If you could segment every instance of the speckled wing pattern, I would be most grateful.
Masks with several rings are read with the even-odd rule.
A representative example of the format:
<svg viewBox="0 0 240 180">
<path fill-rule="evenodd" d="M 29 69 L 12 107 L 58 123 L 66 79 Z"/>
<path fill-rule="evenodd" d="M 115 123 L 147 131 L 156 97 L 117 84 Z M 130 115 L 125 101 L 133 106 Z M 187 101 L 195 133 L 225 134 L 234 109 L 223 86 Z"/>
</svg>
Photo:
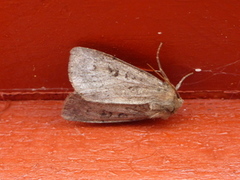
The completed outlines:
<svg viewBox="0 0 240 180">
<path fill-rule="evenodd" d="M 117 58 L 108 54 L 92 49 L 80 47 L 76 47 L 71 50 L 70 54 L 69 71 L 69 77 L 70 81 L 76 92 L 80 94 L 86 100 L 94 102 L 108 103 L 121 104 L 142 104 L 150 102 L 156 99 L 159 93 L 163 92 L 163 82 L 159 79 L 152 75 L 140 69 Z"/>
<path fill-rule="evenodd" d="M 141 120 L 149 118 L 146 112 L 149 111 L 149 105 L 147 104 L 134 105 L 132 104 L 125 105 L 119 104 L 112 104 L 104 103 L 92 102 L 84 100 L 79 94 L 75 93 L 71 93 L 67 98 L 65 102 L 64 108 L 62 114 L 62 116 L 66 119 L 73 121 L 78 121 L 92 123 L 108 123 L 125 122 Z"/>
</svg>

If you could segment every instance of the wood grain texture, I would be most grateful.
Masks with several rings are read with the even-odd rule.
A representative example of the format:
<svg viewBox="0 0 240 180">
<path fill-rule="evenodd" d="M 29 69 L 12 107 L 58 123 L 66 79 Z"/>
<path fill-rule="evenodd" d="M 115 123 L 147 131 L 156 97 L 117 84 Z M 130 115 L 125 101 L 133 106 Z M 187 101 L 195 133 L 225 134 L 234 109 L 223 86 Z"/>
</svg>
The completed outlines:
<svg viewBox="0 0 240 180">
<path fill-rule="evenodd" d="M 240 179 L 240 140 L 239 136 L 240 128 L 239 122 L 240 116 L 240 100 L 186 100 L 182 108 L 173 116 L 167 120 L 150 120 L 138 122 L 107 125 L 105 124 L 90 124 L 66 121 L 60 117 L 63 101 L 34 101 L 0 102 L 0 160 L 0 179 L 122 179 L 159 179 L 163 178 L 172 179 Z"/>
</svg>

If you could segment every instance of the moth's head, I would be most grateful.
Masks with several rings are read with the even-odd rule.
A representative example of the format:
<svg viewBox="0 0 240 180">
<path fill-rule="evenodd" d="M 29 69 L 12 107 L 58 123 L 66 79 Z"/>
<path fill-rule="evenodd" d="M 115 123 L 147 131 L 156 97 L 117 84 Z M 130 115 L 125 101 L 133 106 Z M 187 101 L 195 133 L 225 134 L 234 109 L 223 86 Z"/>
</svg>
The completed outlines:
<svg viewBox="0 0 240 180">
<path fill-rule="evenodd" d="M 174 102 L 175 106 L 173 112 L 173 113 L 182 106 L 183 102 L 184 102 L 182 98 L 178 95 L 177 95 L 175 99 L 174 97 Z"/>
<path fill-rule="evenodd" d="M 166 103 L 167 103 L 165 107 L 166 111 L 172 112 L 172 113 L 176 112 L 177 109 L 181 107 L 183 103 L 183 99 L 180 96 L 180 95 L 177 90 L 179 89 L 183 81 L 189 76 L 193 74 L 194 73 L 190 73 L 184 76 L 175 87 L 169 80 L 164 72 L 163 73 L 163 77 L 165 81 L 164 84 L 164 88 L 167 92 L 166 99 Z"/>
<path fill-rule="evenodd" d="M 163 87 L 163 92 L 161 93 L 159 93 L 159 97 L 152 102 L 150 104 L 151 113 L 150 117 L 152 118 L 156 118 L 159 117 L 163 119 L 166 119 L 174 113 L 182 106 L 183 102 L 183 100 L 177 92 L 175 88 L 171 87 L 173 86 L 171 85 L 166 82 L 164 82 Z"/>
<path fill-rule="evenodd" d="M 183 104 L 183 100 L 180 96 L 178 92 L 177 92 L 175 88 L 174 88 L 170 85 L 167 83 L 166 82 L 168 89 L 167 87 L 168 91 L 166 101 L 166 103 L 164 103 L 164 107 L 166 111 L 172 114 L 176 112 L 182 105 Z"/>
</svg>

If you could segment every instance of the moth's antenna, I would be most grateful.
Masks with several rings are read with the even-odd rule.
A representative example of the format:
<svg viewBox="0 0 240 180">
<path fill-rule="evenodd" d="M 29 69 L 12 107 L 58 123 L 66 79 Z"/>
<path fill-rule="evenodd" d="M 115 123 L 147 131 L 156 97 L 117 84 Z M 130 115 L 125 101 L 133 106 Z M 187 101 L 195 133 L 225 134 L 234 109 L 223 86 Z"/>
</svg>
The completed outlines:
<svg viewBox="0 0 240 180">
<path fill-rule="evenodd" d="M 176 86 L 176 90 L 178 90 L 180 87 L 183 81 L 188 77 L 193 74 L 193 73 L 194 72 L 190 73 L 184 76 L 179 82 Z"/>
<path fill-rule="evenodd" d="M 164 75 L 161 74 L 151 66 L 152 65 L 147 64 L 151 69 L 165 81 L 170 85 L 174 88 L 172 89 L 175 89 L 176 93 L 177 91 L 175 87 L 169 80 L 170 79 L 166 79 L 164 76 Z"/>
<path fill-rule="evenodd" d="M 159 70 L 158 70 L 164 77 L 165 80 L 166 78 L 169 82 L 169 80 L 167 76 L 164 71 L 163 71 L 161 66 L 159 57 L 160 51 L 161 48 L 163 43 L 161 42 L 157 50 L 156 57 L 157 62 L 158 64 Z"/>
<path fill-rule="evenodd" d="M 158 72 L 160 72 L 164 78 L 163 79 L 165 80 L 174 87 L 175 90 L 178 90 L 180 87 L 183 81 L 188 77 L 193 74 L 193 72 L 188 74 L 183 77 L 175 87 L 171 84 L 167 76 L 163 70 L 162 70 L 159 57 L 160 51 L 161 48 L 163 43 L 161 42 L 157 50 L 156 57 L 159 69 Z"/>
<path fill-rule="evenodd" d="M 179 99 L 180 97 L 179 92 L 178 94 L 176 87 L 169 81 L 170 80 L 165 78 L 167 77 L 164 77 L 161 73 L 160 75 L 161 71 L 160 73 L 154 69 L 151 65 L 147 64 L 152 70 L 164 80 L 171 86 L 172 86 L 172 87 L 175 91 Z"/>
<path fill-rule="evenodd" d="M 153 68 L 150 64 L 147 63 L 147 64 L 158 76 L 162 78 L 162 79 L 167 81 L 163 75 L 161 74 L 159 73 L 161 72 L 159 72 Z"/>
</svg>

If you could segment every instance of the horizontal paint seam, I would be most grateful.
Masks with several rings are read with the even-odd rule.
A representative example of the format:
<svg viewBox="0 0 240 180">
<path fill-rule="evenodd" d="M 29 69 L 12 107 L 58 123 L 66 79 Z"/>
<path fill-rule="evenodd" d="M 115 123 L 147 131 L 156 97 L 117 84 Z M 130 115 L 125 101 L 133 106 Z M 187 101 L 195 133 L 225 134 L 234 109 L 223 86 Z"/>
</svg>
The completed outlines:
<svg viewBox="0 0 240 180">
<path fill-rule="evenodd" d="M 28 100 L 64 100 L 67 96 L 68 94 L 72 92 L 72 90 L 70 91 L 29 91 L 25 90 L 19 91 L 13 91 L 9 90 L 7 91 L 0 91 L 0 100 L 2 101 L 9 100 L 13 101 Z M 180 94 L 183 99 L 240 99 L 240 91 L 236 90 L 229 91 L 217 90 L 199 90 L 197 91 L 179 91 Z"/>
</svg>

